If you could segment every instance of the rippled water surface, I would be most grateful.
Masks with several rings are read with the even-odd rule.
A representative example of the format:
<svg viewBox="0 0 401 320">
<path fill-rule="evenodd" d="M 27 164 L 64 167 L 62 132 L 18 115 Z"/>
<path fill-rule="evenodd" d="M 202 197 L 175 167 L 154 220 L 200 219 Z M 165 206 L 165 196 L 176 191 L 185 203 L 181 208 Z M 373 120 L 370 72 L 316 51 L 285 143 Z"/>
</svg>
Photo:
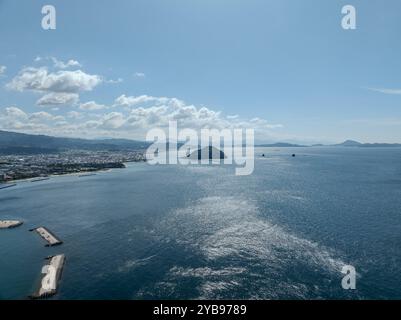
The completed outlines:
<svg viewBox="0 0 401 320">
<path fill-rule="evenodd" d="M 25 222 L 23 226 L 13 230 L 0 230 L 0 299 L 23 299 L 34 291 L 39 282 L 43 257 L 65 252 L 67 259 L 57 299 L 208 299 L 229 298 L 242 299 L 401 298 L 401 180 L 401 149 L 321 148 L 273 149 L 258 149 L 254 175 L 237 178 L 232 167 L 210 166 L 185 167 L 175 166 L 150 166 L 146 164 L 129 164 L 127 169 L 115 170 L 87 177 L 65 176 L 39 182 L 20 182 L 16 187 L 0 190 L 0 219 L 19 219 Z M 40 225 L 46 226 L 65 242 L 61 247 L 45 248 L 42 239 L 27 230 Z M 358 273 L 357 290 L 351 292 L 341 289 L 341 267 L 346 264 L 354 265 Z"/>
</svg>

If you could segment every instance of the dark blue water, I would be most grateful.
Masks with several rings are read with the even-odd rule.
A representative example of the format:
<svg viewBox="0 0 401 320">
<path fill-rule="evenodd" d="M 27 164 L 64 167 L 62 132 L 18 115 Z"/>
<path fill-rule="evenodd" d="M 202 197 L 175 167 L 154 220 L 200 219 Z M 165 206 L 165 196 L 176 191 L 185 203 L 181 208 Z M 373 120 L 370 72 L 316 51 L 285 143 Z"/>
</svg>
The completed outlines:
<svg viewBox="0 0 401 320">
<path fill-rule="evenodd" d="M 184 299 L 204 298 L 275 299 L 343 299 L 401 299 L 401 157 L 401 149 L 300 148 L 296 149 L 258 149 L 257 154 L 265 153 L 267 158 L 257 157 L 253 176 L 236 177 L 232 167 L 206 166 L 190 167 L 131 164 L 127 169 L 115 170 L 88 177 L 64 176 L 36 183 L 24 182 L 13 188 L 0 190 L 0 219 L 21 219 L 26 223 L 20 228 L 0 231 L 0 299 L 23 299 L 34 291 L 40 280 L 40 270 L 46 256 L 65 252 L 67 259 L 59 293 L 54 299 Z M 47 249 L 39 237 L 27 230 L 40 225 L 46 226 L 65 242 L 62 246 Z M 347 291 L 341 288 L 341 267 L 346 264 L 354 265 L 358 273 L 357 290 Z"/>
</svg>

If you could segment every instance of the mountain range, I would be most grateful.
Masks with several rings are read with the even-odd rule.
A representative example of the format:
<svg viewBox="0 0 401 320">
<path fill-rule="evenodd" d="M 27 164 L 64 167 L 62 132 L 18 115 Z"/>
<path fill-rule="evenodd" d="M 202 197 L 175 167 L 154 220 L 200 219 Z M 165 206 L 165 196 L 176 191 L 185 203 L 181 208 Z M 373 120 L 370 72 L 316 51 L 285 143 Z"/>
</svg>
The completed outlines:
<svg viewBox="0 0 401 320">
<path fill-rule="evenodd" d="M 36 135 L 12 132 L 4 131 L 0 131 L 0 154 L 28 154 L 51 153 L 74 149 L 81 150 L 91 150 L 95 151 L 104 150 L 116 151 L 121 150 L 139 150 L 146 149 L 149 145 L 149 143 L 139 141 L 124 139 L 105 139 L 95 140 L 72 138 L 64 138 L 41 135 Z"/>
<path fill-rule="evenodd" d="M 264 144 L 260 144 L 256 146 L 258 147 L 320 147 L 324 146 L 329 147 L 401 147 L 401 144 L 396 143 L 390 144 L 392 143 L 361 143 L 357 141 L 351 140 L 347 140 L 343 142 L 338 144 L 324 145 L 325 144 L 303 145 L 298 144 L 284 143 Z"/>
<path fill-rule="evenodd" d="M 4 131 L 0 130 L 0 154 L 28 154 L 51 153 L 74 149 L 81 150 L 91 150 L 96 151 L 103 150 L 116 151 L 121 150 L 144 150 L 151 144 L 147 142 L 125 139 L 88 139 L 70 138 L 56 137 L 44 135 L 36 135 Z M 343 143 L 325 146 L 339 147 L 401 147 L 401 144 L 377 143 L 362 143 L 352 140 L 346 140 Z M 272 144 L 260 144 L 255 146 L 260 147 L 278 147 L 282 148 L 289 147 L 310 147 L 323 146 L 325 145 L 313 145 L 311 146 L 279 142 Z"/>
<path fill-rule="evenodd" d="M 397 143 L 361 143 L 357 141 L 351 140 L 347 140 L 343 142 L 344 143 L 333 145 L 333 146 L 352 147 L 401 147 L 401 144 Z"/>
</svg>

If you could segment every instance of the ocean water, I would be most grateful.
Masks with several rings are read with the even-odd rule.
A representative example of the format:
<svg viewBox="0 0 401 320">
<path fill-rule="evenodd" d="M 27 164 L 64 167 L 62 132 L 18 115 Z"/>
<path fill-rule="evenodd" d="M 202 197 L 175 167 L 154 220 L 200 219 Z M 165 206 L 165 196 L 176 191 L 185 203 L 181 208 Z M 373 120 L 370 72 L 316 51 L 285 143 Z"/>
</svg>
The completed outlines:
<svg viewBox="0 0 401 320">
<path fill-rule="evenodd" d="M 0 190 L 0 219 L 21 219 L 25 224 L 17 229 L 0 230 L 0 299 L 24 299 L 36 289 L 41 277 L 40 271 L 45 257 L 63 252 L 67 258 L 58 294 L 52 299 L 372 299 L 401 299 L 401 149 L 325 148 L 257 149 L 254 173 L 250 176 L 236 176 L 231 166 L 152 166 L 142 163 L 130 163 L 126 169 L 118 169 L 88 177 L 64 176 L 34 183 L 21 181 L 16 187 Z M 65 242 L 60 247 L 46 248 L 41 238 L 27 229 L 45 225 Z M 342 265 L 353 265 L 358 272 L 356 290 L 345 290 L 341 288 Z"/>
</svg>

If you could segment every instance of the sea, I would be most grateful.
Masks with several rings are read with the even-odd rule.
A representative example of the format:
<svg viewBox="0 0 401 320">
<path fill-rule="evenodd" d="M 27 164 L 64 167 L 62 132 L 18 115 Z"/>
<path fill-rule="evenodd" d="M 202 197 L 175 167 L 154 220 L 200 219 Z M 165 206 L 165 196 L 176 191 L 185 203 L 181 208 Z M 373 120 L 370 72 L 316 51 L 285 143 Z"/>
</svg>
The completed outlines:
<svg viewBox="0 0 401 320">
<path fill-rule="evenodd" d="M 146 163 L 128 163 L 126 169 L 115 169 L 90 176 L 67 175 L 36 182 L 23 181 L 11 188 L 0 190 L 0 220 L 22 220 L 25 224 L 15 229 L 0 230 L 0 299 L 25 299 L 37 289 L 42 277 L 41 270 L 47 256 L 64 253 L 67 257 L 57 294 L 50 299 L 349 299 L 401 299 L 401 148 L 300 147 L 296 148 L 256 148 L 255 170 L 251 176 L 236 176 L 234 166 L 218 165 L 150 165 Z M 62 246 L 46 247 L 43 239 L 28 229 L 44 225 L 63 241 Z M 356 272 L 355 289 L 343 289 L 343 266 L 353 266 Z"/>
</svg>

